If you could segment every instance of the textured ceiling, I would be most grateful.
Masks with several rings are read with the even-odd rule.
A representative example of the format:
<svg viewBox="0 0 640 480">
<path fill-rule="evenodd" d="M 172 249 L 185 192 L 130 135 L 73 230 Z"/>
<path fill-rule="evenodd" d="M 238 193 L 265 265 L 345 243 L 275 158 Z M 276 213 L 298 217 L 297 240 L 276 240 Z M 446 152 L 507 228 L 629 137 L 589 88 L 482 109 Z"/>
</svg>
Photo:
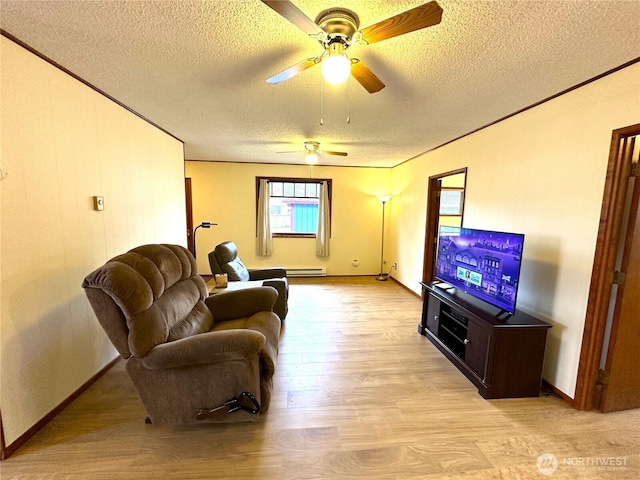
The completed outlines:
<svg viewBox="0 0 640 480">
<path fill-rule="evenodd" d="M 444 11 L 441 24 L 367 46 L 352 46 L 348 54 L 359 57 L 387 85 L 382 91 L 370 95 L 356 81 L 337 87 L 325 84 L 323 97 L 320 67 L 314 67 L 279 85 L 269 85 L 264 79 L 323 50 L 319 44 L 258 0 L 214 1 L 164 0 L 142 1 L 14 1 L 0 0 L 0 27 L 185 142 L 186 159 L 244 162 L 305 163 L 302 153 L 276 154 L 280 151 L 302 150 L 304 140 L 318 140 L 323 149 L 349 152 L 347 157 L 321 155 L 319 165 L 393 166 L 630 61 L 640 57 L 640 1 L 593 1 L 571 0 L 513 1 L 439 0 Z M 368 1 L 362 0 L 294 0 L 295 5 L 312 19 L 327 7 L 345 7 L 358 13 L 362 28 L 424 3 L 420 0 Z"/>
</svg>

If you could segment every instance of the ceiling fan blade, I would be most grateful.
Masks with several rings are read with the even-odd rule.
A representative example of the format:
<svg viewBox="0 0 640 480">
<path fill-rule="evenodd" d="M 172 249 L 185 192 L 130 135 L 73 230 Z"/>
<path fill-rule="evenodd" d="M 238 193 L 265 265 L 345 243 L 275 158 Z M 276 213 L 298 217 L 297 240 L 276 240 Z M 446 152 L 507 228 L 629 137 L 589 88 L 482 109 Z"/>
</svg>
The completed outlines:
<svg viewBox="0 0 640 480">
<path fill-rule="evenodd" d="M 358 59 L 352 59 L 351 74 L 369 93 L 376 93 L 385 87 L 385 85 L 363 62 Z"/>
<path fill-rule="evenodd" d="M 320 57 L 311 57 L 267 79 L 266 82 L 272 84 L 278 84 L 283 82 L 289 79 L 320 62 Z"/>
<path fill-rule="evenodd" d="M 436 1 L 432 1 L 404 12 L 365 28 L 361 30 L 362 36 L 365 41 L 370 44 L 417 30 L 438 24 L 441 20 L 443 10 Z"/>
<path fill-rule="evenodd" d="M 322 32 L 322 31 L 316 23 L 308 17 L 292 3 L 286 0 L 262 0 L 262 2 L 271 8 L 287 20 L 307 34 L 312 35 Z"/>
<path fill-rule="evenodd" d="M 293 151 L 282 151 L 274 152 L 277 154 L 284 154 L 297 153 L 301 153 L 301 150 L 297 150 Z"/>
<path fill-rule="evenodd" d="M 346 156 L 349 155 L 345 152 L 339 152 L 322 150 L 321 149 L 320 153 L 324 154 L 342 156 Z"/>
</svg>

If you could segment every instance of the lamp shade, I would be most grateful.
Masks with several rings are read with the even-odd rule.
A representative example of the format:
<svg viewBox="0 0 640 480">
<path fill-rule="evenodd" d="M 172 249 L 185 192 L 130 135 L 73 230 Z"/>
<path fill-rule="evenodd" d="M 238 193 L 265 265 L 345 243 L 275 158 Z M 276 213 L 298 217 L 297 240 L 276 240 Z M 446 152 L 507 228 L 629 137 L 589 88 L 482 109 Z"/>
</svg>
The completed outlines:
<svg viewBox="0 0 640 480">
<path fill-rule="evenodd" d="M 350 60 L 344 55 L 332 55 L 322 63 L 322 72 L 324 77 L 329 83 L 336 84 L 340 84 L 347 80 L 350 74 L 351 64 Z"/>
<path fill-rule="evenodd" d="M 391 196 L 392 195 L 378 195 L 377 198 L 378 198 L 380 202 L 385 203 L 390 200 Z"/>
<path fill-rule="evenodd" d="M 345 53 L 345 47 L 343 43 L 339 41 L 337 41 L 330 44 L 328 48 L 329 57 L 322 62 L 322 73 L 326 81 L 333 84 L 340 84 L 347 80 L 351 71 L 351 62 Z"/>
</svg>

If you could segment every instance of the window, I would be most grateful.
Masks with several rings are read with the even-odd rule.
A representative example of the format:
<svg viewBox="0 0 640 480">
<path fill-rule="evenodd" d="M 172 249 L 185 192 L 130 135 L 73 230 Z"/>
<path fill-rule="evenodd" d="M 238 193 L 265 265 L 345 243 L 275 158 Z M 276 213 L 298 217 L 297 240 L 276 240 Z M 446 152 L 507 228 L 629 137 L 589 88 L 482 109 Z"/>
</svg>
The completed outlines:
<svg viewBox="0 0 640 480">
<path fill-rule="evenodd" d="M 464 195 L 464 189 L 460 188 L 452 188 L 442 187 L 441 191 L 440 206 L 440 215 L 443 216 L 447 215 L 456 216 L 461 216 L 462 214 Z"/>
<path fill-rule="evenodd" d="M 319 198 L 320 194 L 320 186 L 323 181 L 328 182 L 329 194 L 329 203 L 331 209 L 331 179 L 308 179 L 290 178 L 256 177 L 257 192 L 256 199 L 258 194 L 259 179 L 266 178 L 269 183 L 270 224 L 273 237 L 293 236 L 308 237 L 315 237 L 317 229 Z"/>
</svg>

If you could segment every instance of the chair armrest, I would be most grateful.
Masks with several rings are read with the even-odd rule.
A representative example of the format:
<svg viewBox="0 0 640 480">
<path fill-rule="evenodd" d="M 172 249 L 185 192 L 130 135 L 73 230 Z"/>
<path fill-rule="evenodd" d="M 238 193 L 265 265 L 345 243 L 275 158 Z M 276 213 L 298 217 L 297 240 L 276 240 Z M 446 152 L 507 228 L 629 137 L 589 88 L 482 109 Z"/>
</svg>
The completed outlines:
<svg viewBox="0 0 640 480">
<path fill-rule="evenodd" d="M 273 311 L 273 307 L 278 296 L 278 292 L 273 287 L 263 286 L 217 293 L 206 298 L 205 303 L 212 313 L 214 317 L 215 322 L 240 318 L 248 317 L 261 311 Z"/>
<path fill-rule="evenodd" d="M 146 368 L 160 370 L 199 364 L 203 364 L 247 358 L 257 354 L 262 349 L 266 342 L 266 337 L 261 333 L 253 330 L 243 329 L 233 329 L 229 330 L 202 333 L 171 342 L 160 344 L 151 349 L 148 354 L 141 358 L 141 362 Z"/>
<path fill-rule="evenodd" d="M 257 269 L 252 269 L 248 270 L 250 278 L 250 280 L 262 280 L 276 278 L 281 278 L 286 277 L 286 269 L 282 267 L 271 267 L 273 268 Z"/>
<path fill-rule="evenodd" d="M 278 297 L 274 305 L 273 310 L 280 318 L 282 321 L 286 318 L 288 310 L 288 281 L 286 277 L 284 278 L 269 279 L 263 281 L 263 286 L 268 286 L 272 287 L 276 289 L 278 293 Z"/>
</svg>

